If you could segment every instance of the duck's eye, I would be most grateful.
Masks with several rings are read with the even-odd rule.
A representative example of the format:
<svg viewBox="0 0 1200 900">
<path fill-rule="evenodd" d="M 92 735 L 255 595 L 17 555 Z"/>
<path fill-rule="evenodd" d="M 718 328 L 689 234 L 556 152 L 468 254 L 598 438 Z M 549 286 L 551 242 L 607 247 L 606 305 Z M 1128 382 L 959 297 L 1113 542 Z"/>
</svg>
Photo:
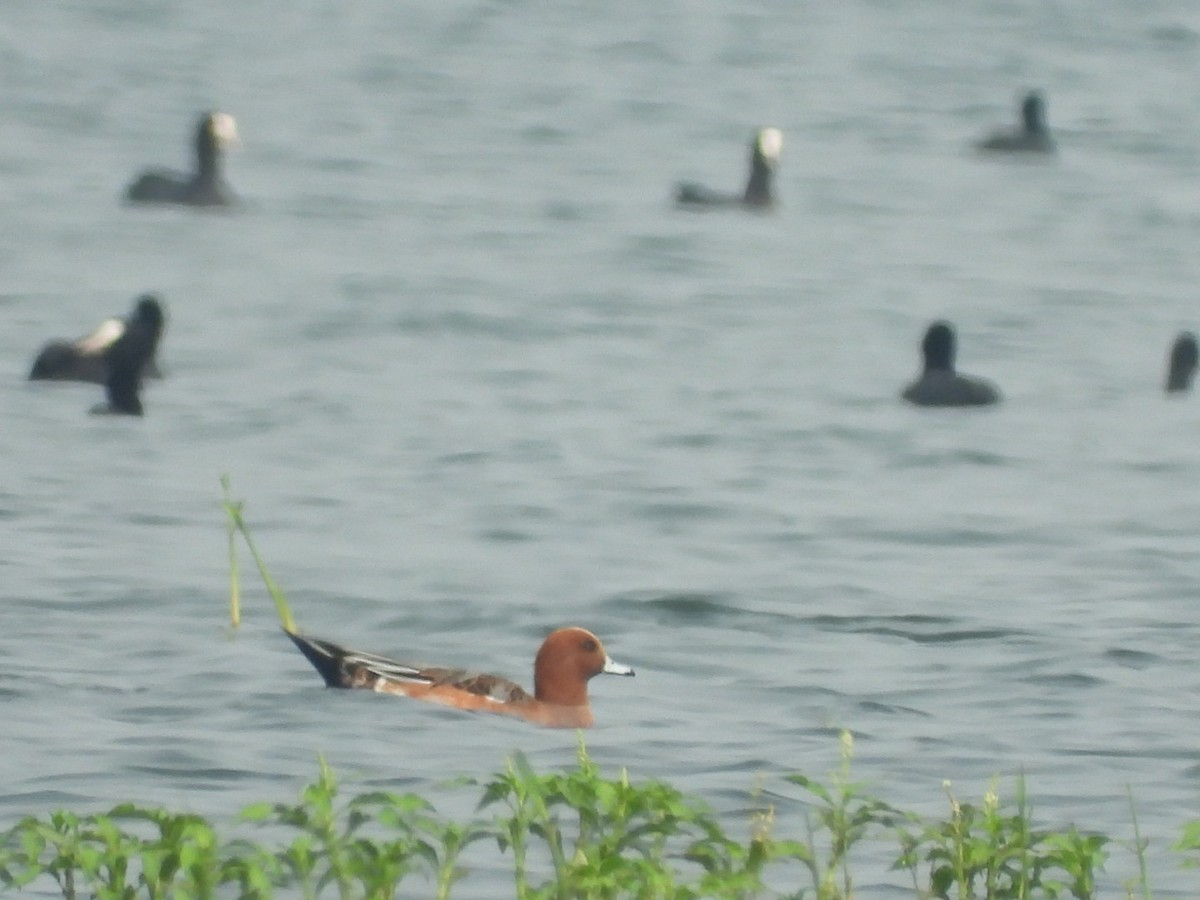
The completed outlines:
<svg viewBox="0 0 1200 900">
<path fill-rule="evenodd" d="M 585 652 L 592 653 L 596 652 L 599 649 L 598 644 L 594 639 L 586 638 L 581 642 L 581 647 Z"/>
</svg>

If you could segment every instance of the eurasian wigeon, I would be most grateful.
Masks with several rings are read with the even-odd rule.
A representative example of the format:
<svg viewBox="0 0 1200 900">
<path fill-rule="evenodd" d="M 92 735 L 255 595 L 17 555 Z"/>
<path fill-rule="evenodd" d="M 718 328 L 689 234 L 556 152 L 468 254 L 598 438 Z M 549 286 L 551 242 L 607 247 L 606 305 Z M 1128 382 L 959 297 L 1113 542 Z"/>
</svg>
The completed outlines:
<svg viewBox="0 0 1200 900">
<path fill-rule="evenodd" d="M 772 207 L 775 201 L 772 185 L 774 171 L 777 167 L 783 144 L 782 133 L 778 128 L 769 127 L 758 130 L 752 139 L 750 153 L 750 170 L 746 186 L 742 194 L 722 193 L 694 183 L 684 183 L 677 185 L 676 200 L 679 205 L 692 208 L 720 206 L 742 206 L 754 209 L 766 209 Z"/>
<path fill-rule="evenodd" d="M 994 385 L 984 379 L 958 374 L 955 370 L 956 341 L 952 326 L 946 321 L 935 321 L 927 330 L 922 342 L 923 374 L 902 392 L 903 399 L 918 406 L 952 407 L 990 405 L 1000 401 L 1000 393 Z"/>
<path fill-rule="evenodd" d="M 534 692 L 532 696 L 517 684 L 500 676 L 448 668 L 412 666 L 372 654 L 349 650 L 331 642 L 284 630 L 332 688 L 364 688 L 384 693 L 399 694 L 460 709 L 512 715 L 541 726 L 557 728 L 587 728 L 595 724 L 587 693 L 587 681 L 599 674 L 634 676 L 634 669 L 611 660 L 597 636 L 580 627 L 566 627 L 553 632 L 543 641 L 534 662 Z"/>
<path fill-rule="evenodd" d="M 1032 153 L 1049 154 L 1054 153 L 1056 148 L 1045 121 L 1045 104 L 1040 94 L 1032 90 L 1024 98 L 1021 105 L 1021 125 L 1015 128 L 998 131 L 976 144 L 979 150 L 991 152 Z"/>
<path fill-rule="evenodd" d="M 125 195 L 127 202 L 143 204 L 176 204 L 194 206 L 227 206 L 236 203 L 236 199 L 221 177 L 221 160 L 224 149 L 238 143 L 236 123 L 231 115 L 221 112 L 208 112 L 201 116 L 197 125 L 194 139 L 195 171 L 189 174 L 165 170 L 153 170 L 142 173 L 127 189 Z"/>
<path fill-rule="evenodd" d="M 138 298 L 128 319 L 110 318 L 101 323 L 93 333 L 74 341 L 53 340 L 45 344 L 36 357 L 29 374 L 29 380 L 65 380 L 106 383 L 109 373 L 104 355 L 133 323 L 150 329 L 153 343 L 143 374 L 148 377 L 162 377 L 154 358 L 165 322 L 165 316 L 159 299 L 154 294 L 145 294 Z"/>
<path fill-rule="evenodd" d="M 1167 393 L 1185 392 L 1190 390 L 1194 374 L 1200 361 L 1200 353 L 1195 335 L 1185 331 L 1177 336 L 1171 348 L 1165 389 Z"/>
</svg>

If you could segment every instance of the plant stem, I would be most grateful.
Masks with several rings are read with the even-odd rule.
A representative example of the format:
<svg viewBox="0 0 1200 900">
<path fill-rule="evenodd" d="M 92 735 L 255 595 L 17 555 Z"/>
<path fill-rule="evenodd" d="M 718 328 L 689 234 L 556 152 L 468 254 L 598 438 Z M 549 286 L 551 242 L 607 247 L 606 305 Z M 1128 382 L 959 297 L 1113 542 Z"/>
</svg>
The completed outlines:
<svg viewBox="0 0 1200 900">
<path fill-rule="evenodd" d="M 283 593 L 268 571 L 262 558 L 258 552 L 250 533 L 243 519 L 241 501 L 233 501 L 230 495 L 230 483 L 227 476 L 223 476 L 221 482 L 225 491 L 225 499 L 224 506 L 233 526 L 241 533 L 264 582 L 276 606 L 281 623 L 285 631 L 293 634 L 296 630 L 293 616 Z"/>
</svg>

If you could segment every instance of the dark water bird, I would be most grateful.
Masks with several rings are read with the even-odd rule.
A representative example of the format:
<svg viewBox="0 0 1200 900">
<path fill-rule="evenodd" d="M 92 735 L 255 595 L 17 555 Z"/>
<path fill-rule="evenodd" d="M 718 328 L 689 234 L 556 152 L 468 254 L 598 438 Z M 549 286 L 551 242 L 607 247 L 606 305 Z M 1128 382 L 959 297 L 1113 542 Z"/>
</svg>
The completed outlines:
<svg viewBox="0 0 1200 900">
<path fill-rule="evenodd" d="M 157 302 L 143 304 L 139 302 L 137 314 L 130 319 L 124 331 L 105 351 L 104 360 L 107 370 L 105 385 L 107 402 L 92 409 L 93 414 L 113 414 L 142 416 L 144 411 L 140 396 L 145 369 L 152 359 L 163 327 L 162 311 Z"/>
<path fill-rule="evenodd" d="M 157 347 L 165 322 L 165 316 L 159 298 L 152 294 L 144 294 L 138 298 L 128 319 L 113 318 L 106 320 L 91 334 L 73 341 L 53 340 L 44 345 L 36 357 L 29 374 L 29 380 L 63 380 L 93 382 L 102 384 L 107 381 L 109 372 L 105 357 L 107 351 L 121 336 L 133 322 L 142 322 L 153 334 L 153 345 L 143 375 L 147 377 L 160 378 L 161 374 L 155 358 Z"/>
<path fill-rule="evenodd" d="M 1021 124 L 1014 128 L 1003 129 L 992 134 L 977 144 L 979 150 L 992 152 L 1031 153 L 1050 154 L 1055 152 L 1056 146 L 1046 124 L 1045 104 L 1039 92 L 1031 91 L 1023 98 L 1021 106 Z"/>
<path fill-rule="evenodd" d="M 236 123 L 231 115 L 221 112 L 206 112 L 198 121 L 194 138 L 195 171 L 188 173 L 165 170 L 151 170 L 140 175 L 126 190 L 126 199 L 132 203 L 157 204 L 177 204 L 208 207 L 233 205 L 237 200 L 222 178 L 222 158 L 225 149 L 238 143 Z"/>
<path fill-rule="evenodd" d="M 751 143 L 750 154 L 750 170 L 746 187 L 741 194 L 719 192 L 695 183 L 682 183 L 677 186 L 676 200 L 679 205 L 692 208 L 740 206 L 755 209 L 768 209 L 775 204 L 772 181 L 783 146 L 782 132 L 776 128 L 768 127 L 758 130 Z"/>
<path fill-rule="evenodd" d="M 939 320 L 930 325 L 922 341 L 923 369 L 922 375 L 902 392 L 903 399 L 918 406 L 935 406 L 946 407 L 990 405 L 999 402 L 1001 396 L 997 388 L 987 380 L 959 374 L 955 370 L 956 340 L 952 326 L 947 322 Z"/>
<path fill-rule="evenodd" d="M 1190 392 L 1193 377 L 1200 361 L 1200 349 L 1198 349 L 1197 338 L 1193 333 L 1185 331 L 1178 334 L 1171 348 L 1165 389 L 1167 393 Z"/>
</svg>

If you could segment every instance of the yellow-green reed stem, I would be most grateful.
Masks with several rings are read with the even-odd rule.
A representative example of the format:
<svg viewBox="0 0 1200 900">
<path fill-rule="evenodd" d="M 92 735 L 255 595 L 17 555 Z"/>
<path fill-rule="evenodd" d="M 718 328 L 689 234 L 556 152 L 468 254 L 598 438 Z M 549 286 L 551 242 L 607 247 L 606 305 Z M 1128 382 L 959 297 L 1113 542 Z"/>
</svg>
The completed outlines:
<svg viewBox="0 0 1200 900">
<path fill-rule="evenodd" d="M 1134 837 L 1134 847 L 1139 869 L 1139 885 L 1144 900 L 1150 900 L 1151 896 L 1146 855 L 1148 844 L 1141 834 L 1136 812 L 1136 805 L 1133 798 L 1131 786 L 1127 783 L 1127 793 L 1129 797 Z M 1132 896 L 1132 889 L 1129 890 L 1130 896 Z"/>
<path fill-rule="evenodd" d="M 232 499 L 230 495 L 230 485 L 228 476 L 222 476 L 221 481 L 225 494 L 224 507 L 231 523 L 230 527 L 241 533 L 260 573 L 265 585 L 275 604 L 283 628 L 290 633 L 295 633 L 295 625 L 293 616 L 283 593 L 268 571 L 255 545 L 242 513 L 243 503 Z M 232 576 L 236 584 L 236 571 Z M 235 559 L 231 552 L 231 563 Z"/>
<path fill-rule="evenodd" d="M 236 630 L 240 624 L 240 587 L 239 570 L 236 549 L 236 536 L 237 530 L 231 517 L 227 525 L 229 553 L 230 579 L 230 612 L 231 628 Z M 227 477 L 223 477 L 222 482 L 226 492 L 226 506 L 229 506 L 228 493 L 228 482 Z"/>
</svg>

